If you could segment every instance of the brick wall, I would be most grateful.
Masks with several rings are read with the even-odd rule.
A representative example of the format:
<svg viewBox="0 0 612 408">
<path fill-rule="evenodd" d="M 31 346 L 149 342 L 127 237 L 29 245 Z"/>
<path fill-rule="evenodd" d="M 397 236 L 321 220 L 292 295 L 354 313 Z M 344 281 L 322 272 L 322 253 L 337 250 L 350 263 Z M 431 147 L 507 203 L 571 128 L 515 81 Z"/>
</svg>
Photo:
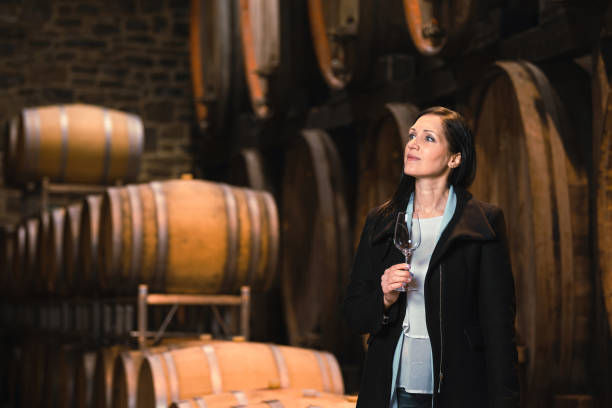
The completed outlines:
<svg viewBox="0 0 612 408">
<path fill-rule="evenodd" d="M 2 125 L 24 107 L 77 102 L 99 105 L 126 111 L 140 115 L 145 126 L 145 148 L 139 180 L 171 178 L 192 170 L 191 134 L 193 115 L 189 60 L 189 0 L 3 0 L 0 4 L 0 124 Z M 0 212 L 10 211 L 5 202 L 0 204 Z"/>
<path fill-rule="evenodd" d="M 189 0 L 5 0 L 0 7 L 0 120 L 5 121 L 26 106 L 80 102 L 99 105 L 135 113 L 142 117 L 146 131 L 145 151 L 140 180 L 174 177 L 191 170 L 190 136 L 193 114 L 189 65 Z"/>
</svg>

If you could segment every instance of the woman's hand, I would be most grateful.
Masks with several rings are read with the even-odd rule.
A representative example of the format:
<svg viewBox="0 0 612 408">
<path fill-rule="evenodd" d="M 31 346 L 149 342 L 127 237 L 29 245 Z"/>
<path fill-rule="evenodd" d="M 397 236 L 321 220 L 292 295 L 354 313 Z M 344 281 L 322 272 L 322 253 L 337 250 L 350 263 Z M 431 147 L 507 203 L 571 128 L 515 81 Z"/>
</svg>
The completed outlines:
<svg viewBox="0 0 612 408">
<path fill-rule="evenodd" d="M 381 277 L 381 287 L 383 292 L 384 304 L 386 309 L 396 302 L 399 296 L 400 292 L 395 290 L 412 281 L 412 274 L 410 271 L 410 265 L 405 263 L 401 263 L 399 264 L 393 265 L 386 269 L 384 273 Z"/>
</svg>

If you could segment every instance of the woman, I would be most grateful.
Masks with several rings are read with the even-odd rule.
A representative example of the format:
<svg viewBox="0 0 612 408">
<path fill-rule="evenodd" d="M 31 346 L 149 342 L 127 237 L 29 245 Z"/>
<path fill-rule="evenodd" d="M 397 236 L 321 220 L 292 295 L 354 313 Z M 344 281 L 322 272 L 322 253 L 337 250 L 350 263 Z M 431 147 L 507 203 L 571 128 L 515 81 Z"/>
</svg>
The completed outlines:
<svg viewBox="0 0 612 408">
<path fill-rule="evenodd" d="M 398 187 L 392 198 L 368 215 L 357 251 L 344 305 L 344 313 L 351 327 L 361 333 L 369 333 L 368 350 L 357 406 L 371 408 L 390 407 L 518 407 L 517 353 L 514 338 L 515 297 L 503 213 L 498 207 L 474 199 L 466 190 L 475 177 L 476 159 L 472 134 L 461 115 L 446 108 L 434 107 L 421 112 L 411 129 L 404 153 L 404 170 Z M 410 265 L 403 263 L 403 256 L 393 245 L 395 217 L 401 211 L 418 213 L 421 226 L 421 244 L 414 252 Z M 416 291 L 401 292 L 397 289 L 409 284 L 416 287 Z"/>
</svg>

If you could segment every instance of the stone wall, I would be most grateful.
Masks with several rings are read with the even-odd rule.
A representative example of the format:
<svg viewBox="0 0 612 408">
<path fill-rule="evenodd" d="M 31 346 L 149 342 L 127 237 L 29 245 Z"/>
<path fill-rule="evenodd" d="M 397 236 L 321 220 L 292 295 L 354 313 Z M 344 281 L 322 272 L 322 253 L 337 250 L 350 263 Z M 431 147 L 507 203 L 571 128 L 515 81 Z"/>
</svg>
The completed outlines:
<svg viewBox="0 0 612 408">
<path fill-rule="evenodd" d="M 189 60 L 189 0 L 3 0 L 0 4 L 0 125 L 19 113 L 23 107 L 79 102 L 98 105 L 122 110 L 140 115 L 145 126 L 145 148 L 139 180 L 172 178 L 192 170 L 193 160 L 190 142 L 193 118 Z"/>
</svg>

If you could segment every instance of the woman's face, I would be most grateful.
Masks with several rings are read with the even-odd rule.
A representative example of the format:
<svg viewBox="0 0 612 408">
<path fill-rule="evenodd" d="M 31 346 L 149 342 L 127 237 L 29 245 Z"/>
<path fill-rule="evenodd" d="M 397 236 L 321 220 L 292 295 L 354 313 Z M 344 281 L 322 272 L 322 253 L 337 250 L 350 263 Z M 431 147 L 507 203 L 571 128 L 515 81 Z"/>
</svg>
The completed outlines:
<svg viewBox="0 0 612 408">
<path fill-rule="evenodd" d="M 418 179 L 425 178 L 435 179 L 442 178 L 447 179 L 452 168 L 458 166 L 460 162 L 460 153 L 452 154 L 449 150 L 449 145 L 445 133 L 442 119 L 438 115 L 429 114 L 419 117 L 410 130 L 408 143 L 406 145 L 404 153 L 404 173 Z"/>
</svg>

